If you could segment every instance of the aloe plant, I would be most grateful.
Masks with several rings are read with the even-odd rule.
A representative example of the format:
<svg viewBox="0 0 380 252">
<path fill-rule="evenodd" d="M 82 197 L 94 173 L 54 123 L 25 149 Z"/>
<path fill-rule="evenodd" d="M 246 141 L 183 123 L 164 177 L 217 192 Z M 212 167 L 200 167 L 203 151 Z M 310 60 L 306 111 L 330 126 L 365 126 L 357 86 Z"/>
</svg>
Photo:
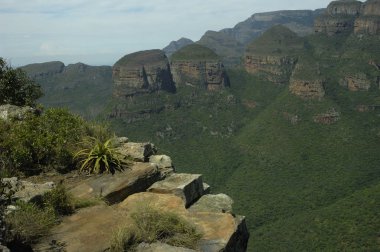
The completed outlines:
<svg viewBox="0 0 380 252">
<path fill-rule="evenodd" d="M 104 142 L 102 142 L 95 138 L 90 138 L 93 140 L 94 144 L 92 148 L 86 148 L 79 151 L 73 156 L 75 160 L 79 161 L 80 169 L 79 167 L 80 172 L 86 172 L 89 174 L 111 173 L 114 174 L 118 170 L 122 170 L 123 168 L 121 159 L 118 157 L 118 153 L 116 151 L 112 146 L 112 139 L 109 139 Z"/>
</svg>

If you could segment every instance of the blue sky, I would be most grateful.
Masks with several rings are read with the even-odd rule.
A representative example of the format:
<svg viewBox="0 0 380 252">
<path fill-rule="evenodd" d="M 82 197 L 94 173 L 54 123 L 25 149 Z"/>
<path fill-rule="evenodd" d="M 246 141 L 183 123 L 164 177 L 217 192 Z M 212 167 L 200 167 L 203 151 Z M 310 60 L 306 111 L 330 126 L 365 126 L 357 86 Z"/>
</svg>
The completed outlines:
<svg viewBox="0 0 380 252">
<path fill-rule="evenodd" d="M 67 64 L 79 62 L 95 65 L 111 65 L 119 58 L 128 53 L 147 49 L 164 48 L 170 41 L 185 37 L 196 41 L 208 30 L 219 30 L 225 28 L 232 27 L 237 23 L 246 19 L 254 13 L 288 9 L 313 9 L 326 7 L 330 1 L 326 0 L 193 0 L 29 0 L 0 0 L 0 57 L 4 58 L 14 66 L 18 66 L 36 62 L 59 60 Z"/>
</svg>

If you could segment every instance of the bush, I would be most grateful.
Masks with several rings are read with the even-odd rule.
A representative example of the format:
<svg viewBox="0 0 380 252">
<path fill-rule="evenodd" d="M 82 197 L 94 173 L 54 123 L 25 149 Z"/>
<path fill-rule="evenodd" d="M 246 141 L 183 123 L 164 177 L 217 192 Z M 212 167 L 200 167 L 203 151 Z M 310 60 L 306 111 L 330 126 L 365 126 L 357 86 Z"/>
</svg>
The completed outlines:
<svg viewBox="0 0 380 252">
<path fill-rule="evenodd" d="M 79 161 L 80 168 L 80 172 L 86 172 L 89 174 L 93 173 L 98 174 L 105 172 L 114 174 L 116 170 L 122 170 L 122 161 L 118 158 L 118 154 L 112 146 L 112 139 L 109 139 L 103 142 L 95 138 L 89 138 L 94 144 L 92 148 L 86 148 L 79 151 L 75 154 L 74 159 Z"/>
<path fill-rule="evenodd" d="M 133 213 L 131 215 L 133 221 L 132 225 L 121 228 L 114 232 L 112 241 L 111 242 L 111 251 L 128 251 L 136 246 L 141 242 L 152 243 L 159 241 L 174 246 L 190 248 L 195 249 L 200 238 L 201 238 L 201 234 L 197 232 L 196 228 L 176 214 L 168 212 L 164 212 L 148 207 L 144 207 Z"/>
<path fill-rule="evenodd" d="M 70 169 L 75 167 L 73 160 L 73 154 L 78 148 L 77 143 L 86 136 L 99 134 L 106 135 L 108 131 L 100 126 L 89 125 L 80 117 L 71 113 L 65 109 L 53 108 L 55 109 L 48 109 L 41 115 L 31 115 L 24 120 L 4 123 L 0 121 L 0 127 L 5 130 L 0 133 L 0 143 L 1 157 L 3 157 L 15 171 L 21 171 L 27 174 L 35 174 L 41 171 L 56 169 L 60 171 Z"/>
<path fill-rule="evenodd" d="M 23 106 L 27 105 L 31 106 L 35 105 L 35 101 L 42 96 L 42 92 L 41 87 L 32 81 L 26 74 L 26 73 L 19 69 L 14 69 L 6 64 L 6 62 L 0 57 L 0 104 L 11 104 L 19 106 Z"/>
<path fill-rule="evenodd" d="M 5 222 L 9 233 L 7 236 L 7 241 L 18 241 L 24 243 L 30 244 L 34 242 L 40 238 L 48 234 L 50 230 L 56 222 L 56 216 L 53 209 L 49 208 L 42 209 L 37 206 L 33 204 L 18 202 L 17 206 L 20 208 L 5 217 Z"/>
<path fill-rule="evenodd" d="M 74 199 L 72 195 L 68 193 L 65 187 L 61 184 L 60 184 L 52 190 L 44 194 L 43 199 L 44 207 L 54 209 L 55 213 L 58 215 L 68 215 L 73 213 L 74 211 Z"/>
</svg>

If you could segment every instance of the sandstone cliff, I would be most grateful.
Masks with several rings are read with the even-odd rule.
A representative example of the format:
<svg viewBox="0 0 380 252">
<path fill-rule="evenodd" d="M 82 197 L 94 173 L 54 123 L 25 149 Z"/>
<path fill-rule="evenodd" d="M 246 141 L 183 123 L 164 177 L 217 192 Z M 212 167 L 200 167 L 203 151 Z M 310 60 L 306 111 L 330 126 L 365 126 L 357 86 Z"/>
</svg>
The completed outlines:
<svg viewBox="0 0 380 252">
<path fill-rule="evenodd" d="M 331 36 L 332 35 L 342 33 L 349 33 L 353 32 L 356 34 L 360 34 L 375 35 L 380 34 L 380 0 L 369 0 L 364 3 L 354 0 L 341 0 L 339 1 L 334 1 L 329 4 L 324 14 L 316 18 L 314 25 L 314 29 L 316 33 L 324 33 Z"/>
<path fill-rule="evenodd" d="M 113 67 L 113 84 L 114 82 L 113 95 L 116 97 L 126 97 L 140 93 L 149 93 L 154 91 L 163 90 L 170 92 L 175 92 L 175 86 L 171 74 L 168 60 L 163 51 L 159 50 L 150 50 L 146 51 L 142 51 L 130 54 L 125 56 L 115 63 Z"/>
<path fill-rule="evenodd" d="M 294 94 L 304 99 L 320 99 L 324 97 L 325 93 L 324 86 L 325 82 L 320 75 L 319 65 L 312 59 L 304 56 L 300 58 L 294 70 L 290 79 L 289 91 Z"/>
<path fill-rule="evenodd" d="M 174 54 L 171 59 L 171 66 L 173 77 L 177 87 L 184 85 L 196 86 L 204 88 L 208 90 L 219 90 L 229 85 L 228 77 L 222 62 L 216 54 L 210 49 L 197 44 L 192 44 L 181 49 Z"/>
<path fill-rule="evenodd" d="M 279 25 L 271 28 L 247 47 L 244 58 L 244 65 L 247 72 L 260 75 L 270 81 L 281 84 L 287 83 L 298 58 L 298 55 L 303 48 L 303 40 L 297 36 L 294 32 L 283 26 Z"/>
</svg>

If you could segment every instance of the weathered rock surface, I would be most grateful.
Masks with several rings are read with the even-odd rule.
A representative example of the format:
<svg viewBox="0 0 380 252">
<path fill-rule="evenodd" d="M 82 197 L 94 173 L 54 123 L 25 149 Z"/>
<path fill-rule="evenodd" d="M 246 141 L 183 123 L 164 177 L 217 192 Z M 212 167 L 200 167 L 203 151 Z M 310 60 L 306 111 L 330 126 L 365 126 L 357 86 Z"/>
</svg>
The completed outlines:
<svg viewBox="0 0 380 252">
<path fill-rule="evenodd" d="M 305 99 L 319 99 L 323 97 L 324 97 L 325 93 L 324 86 L 324 82 L 321 80 L 307 80 L 291 79 L 289 88 L 290 92 Z"/>
<path fill-rule="evenodd" d="M 335 123 L 340 120 L 340 113 L 338 112 L 333 108 L 331 109 L 325 113 L 322 113 L 317 115 L 313 117 L 314 122 L 316 123 L 323 124 L 327 125 Z"/>
<path fill-rule="evenodd" d="M 149 157 L 149 162 L 157 165 L 159 169 L 162 176 L 165 177 L 166 177 L 172 174 L 175 170 L 174 165 L 173 167 L 172 161 L 170 157 L 166 155 L 153 155 Z"/>
<path fill-rule="evenodd" d="M 244 65 L 247 72 L 260 75 L 266 79 L 274 83 L 283 84 L 287 83 L 292 72 L 297 62 L 299 53 L 303 48 L 303 40 L 300 38 L 294 32 L 283 26 L 279 25 L 273 27 L 267 31 L 260 37 L 254 41 L 247 47 L 244 58 Z"/>
<path fill-rule="evenodd" d="M 228 195 L 224 194 L 219 194 L 215 195 L 207 194 L 209 195 L 204 195 L 196 202 L 189 208 L 189 211 L 202 212 L 211 212 L 228 213 L 232 213 L 232 207 L 233 201 Z"/>
<path fill-rule="evenodd" d="M 55 188 L 55 184 L 52 182 L 48 182 L 41 184 L 37 184 L 26 181 L 20 180 L 16 177 L 12 177 L 14 178 L 5 178 L 1 179 L 1 183 L 6 183 L 10 185 L 10 188 L 7 190 L 12 190 L 14 193 L 12 197 L 15 200 L 20 200 L 26 202 L 37 202 L 41 200 L 43 195 L 48 192 Z"/>
<path fill-rule="evenodd" d="M 375 35 L 380 34 L 380 0 L 369 0 L 364 3 L 354 0 L 341 0 L 331 2 L 327 8 L 326 12 L 315 20 L 314 28 L 316 33 L 324 33 L 328 35 L 332 35 L 346 32 L 351 33 L 360 34 Z"/>
<path fill-rule="evenodd" d="M 354 28 L 355 18 L 359 16 L 362 5 L 360 1 L 351 0 L 347 1 L 334 1 L 329 4 L 324 14 L 316 18 L 315 22 L 314 27 L 316 33 L 324 33 L 328 35 L 332 35 L 345 32 L 352 32 Z"/>
<path fill-rule="evenodd" d="M 170 42 L 170 44 L 169 45 L 162 49 L 169 58 L 173 53 L 174 53 L 182 48 L 186 46 L 194 43 L 193 41 L 187 38 L 180 38 L 179 40 Z"/>
<path fill-rule="evenodd" d="M 177 196 L 183 199 L 186 207 L 189 206 L 203 195 L 204 191 L 202 179 L 202 175 L 196 174 L 173 174 L 164 180 L 157 182 L 151 186 L 148 190 L 150 192 L 166 194 L 172 194 Z"/>
<path fill-rule="evenodd" d="M 162 178 L 157 165 L 150 163 L 136 163 L 122 172 L 118 172 L 113 175 L 109 174 L 95 176 L 88 179 L 70 190 L 72 194 L 81 199 L 87 199 L 97 197 L 102 197 L 110 204 L 121 202 L 130 195 L 139 192 L 144 191 L 150 187 L 154 183 Z"/>
<path fill-rule="evenodd" d="M 20 120 L 24 119 L 27 115 L 28 114 L 32 114 L 37 112 L 36 109 L 33 108 L 28 106 L 22 107 L 17 106 L 8 104 L 4 104 L 6 105 L 0 105 L 0 119 L 6 120 Z"/>
<path fill-rule="evenodd" d="M 351 91 L 368 91 L 371 86 L 371 83 L 367 78 L 365 74 L 357 74 L 353 75 L 347 76 L 340 80 L 340 85 L 346 87 Z"/>
<path fill-rule="evenodd" d="M 249 236 L 244 217 L 240 216 L 236 217 L 228 213 L 202 212 L 189 212 L 184 206 L 184 202 L 180 197 L 170 194 L 158 194 L 146 192 L 144 193 L 134 194 L 121 203 L 120 204 L 120 208 L 126 209 L 126 212 L 131 212 L 135 211 L 142 205 L 149 201 L 149 206 L 166 211 L 173 212 L 183 217 L 191 223 L 193 223 L 199 231 L 203 234 L 199 246 L 200 251 L 246 251 L 247 243 Z"/>
<path fill-rule="evenodd" d="M 117 149 L 115 150 L 123 156 L 132 158 L 134 161 L 143 162 L 148 161 L 150 156 L 156 154 L 157 150 L 155 146 L 151 143 L 141 143 L 127 142 L 125 143 L 121 143 L 119 147 L 115 148 Z"/>
<path fill-rule="evenodd" d="M 142 51 L 130 54 L 125 56 L 115 63 L 113 67 L 113 76 L 114 88 L 113 93 L 115 97 L 125 97 L 132 96 L 139 93 L 147 93 L 160 90 L 164 90 L 170 92 L 175 92 L 175 86 L 172 77 L 168 60 L 164 52 L 160 50 L 149 50 L 147 51 Z"/>
<path fill-rule="evenodd" d="M 196 250 L 194 250 L 186 248 L 172 246 L 164 243 L 157 242 L 155 243 L 150 244 L 146 243 L 142 243 L 134 250 L 137 252 L 196 252 Z"/>
<path fill-rule="evenodd" d="M 197 44 L 193 44 L 183 48 L 175 53 L 173 55 L 171 59 L 171 66 L 173 77 L 177 87 L 184 85 L 196 86 L 204 88 L 208 90 L 219 90 L 229 85 L 229 80 L 223 64 L 212 50 L 203 46 Z"/>
</svg>

